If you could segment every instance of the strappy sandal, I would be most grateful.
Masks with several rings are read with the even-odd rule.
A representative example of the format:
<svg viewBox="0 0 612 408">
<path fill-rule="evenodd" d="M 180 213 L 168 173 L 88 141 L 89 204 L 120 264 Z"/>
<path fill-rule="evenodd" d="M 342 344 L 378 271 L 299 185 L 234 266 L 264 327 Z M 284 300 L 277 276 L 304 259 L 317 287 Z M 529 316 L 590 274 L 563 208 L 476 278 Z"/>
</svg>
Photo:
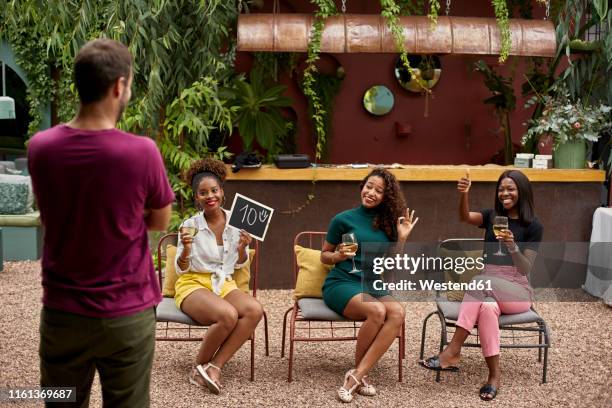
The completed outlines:
<svg viewBox="0 0 612 408">
<path fill-rule="evenodd" d="M 441 367 L 441 362 L 440 364 L 439 356 L 429 357 L 428 359 L 419 361 L 419 364 L 423 367 L 431 370 L 438 371 L 448 371 L 455 372 L 459 371 L 459 368 L 455 366 Z"/>
<path fill-rule="evenodd" d="M 354 369 L 347 371 L 344 383 L 346 383 L 350 377 L 354 379 L 355 383 L 350 389 L 346 389 L 343 384 L 338 391 L 338 397 L 342 402 L 347 403 L 351 403 L 354 398 L 353 391 L 354 393 L 355 389 L 361 385 L 361 382 L 353 375 Z"/>
<path fill-rule="evenodd" d="M 220 371 L 221 369 L 213 364 L 209 362 L 205 366 L 199 365 L 195 366 L 198 373 L 203 379 L 206 386 L 210 392 L 216 395 L 220 394 L 220 388 L 219 384 L 212 379 L 208 374 L 208 369 L 212 367 Z"/>
<path fill-rule="evenodd" d="M 199 373 L 195 366 L 193 366 L 191 371 L 188 377 L 189 382 L 194 385 L 199 386 L 206 386 L 206 384 L 203 378 Z"/>
<path fill-rule="evenodd" d="M 484 386 L 480 388 L 479 393 L 480 399 L 484 401 L 489 401 L 494 400 L 498 392 L 498 388 L 497 388 L 491 384 L 485 384 Z"/>
<path fill-rule="evenodd" d="M 358 390 L 358 394 L 362 395 L 363 396 L 374 396 L 378 393 L 377 392 L 376 388 L 370 383 L 366 380 L 369 376 L 363 376 L 361 382 L 362 380 L 362 384 L 359 386 Z"/>
</svg>

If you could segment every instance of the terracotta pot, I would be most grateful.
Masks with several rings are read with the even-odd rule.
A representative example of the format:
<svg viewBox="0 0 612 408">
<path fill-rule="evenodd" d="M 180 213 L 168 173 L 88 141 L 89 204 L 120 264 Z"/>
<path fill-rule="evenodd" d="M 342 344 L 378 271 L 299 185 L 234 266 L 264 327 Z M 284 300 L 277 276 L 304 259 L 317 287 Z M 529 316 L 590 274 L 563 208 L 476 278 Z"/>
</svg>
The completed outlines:
<svg viewBox="0 0 612 408">
<path fill-rule="evenodd" d="M 539 154 L 546 155 L 552 155 L 553 153 L 554 139 L 553 135 L 549 134 L 545 134 L 541 136 L 540 137 L 537 145 Z"/>
</svg>

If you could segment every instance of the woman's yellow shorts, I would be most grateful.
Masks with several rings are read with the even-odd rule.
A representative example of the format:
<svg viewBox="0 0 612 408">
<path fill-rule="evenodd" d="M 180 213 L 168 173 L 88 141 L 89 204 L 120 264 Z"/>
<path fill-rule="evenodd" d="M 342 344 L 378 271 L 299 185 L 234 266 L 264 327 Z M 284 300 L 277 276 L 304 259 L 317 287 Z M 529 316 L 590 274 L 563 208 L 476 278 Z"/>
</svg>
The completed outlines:
<svg viewBox="0 0 612 408">
<path fill-rule="evenodd" d="M 175 303 L 180 310 L 182 303 L 186 297 L 196 290 L 203 288 L 213 292 L 212 286 L 211 273 L 188 272 L 179 275 L 175 285 Z M 238 288 L 234 279 L 225 281 L 221 290 L 220 297 L 223 298 L 232 291 Z"/>
</svg>

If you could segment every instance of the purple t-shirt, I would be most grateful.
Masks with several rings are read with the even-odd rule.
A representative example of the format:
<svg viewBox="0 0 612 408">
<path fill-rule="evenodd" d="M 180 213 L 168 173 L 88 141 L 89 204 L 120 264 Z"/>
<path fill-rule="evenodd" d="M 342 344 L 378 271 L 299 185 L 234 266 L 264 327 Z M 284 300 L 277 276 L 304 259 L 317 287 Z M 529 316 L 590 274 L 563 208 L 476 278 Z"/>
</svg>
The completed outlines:
<svg viewBox="0 0 612 408">
<path fill-rule="evenodd" d="M 43 304 L 50 308 L 93 317 L 111 318 L 132 314 L 154 306 L 161 301 L 159 284 L 155 274 L 148 244 L 147 229 L 143 214 L 144 208 L 161 209 L 174 200 L 159 150 L 151 139 L 130 134 L 116 129 L 89 131 L 59 125 L 34 135 L 28 146 L 28 165 L 44 229 L 44 245 L 42 263 Z"/>
</svg>

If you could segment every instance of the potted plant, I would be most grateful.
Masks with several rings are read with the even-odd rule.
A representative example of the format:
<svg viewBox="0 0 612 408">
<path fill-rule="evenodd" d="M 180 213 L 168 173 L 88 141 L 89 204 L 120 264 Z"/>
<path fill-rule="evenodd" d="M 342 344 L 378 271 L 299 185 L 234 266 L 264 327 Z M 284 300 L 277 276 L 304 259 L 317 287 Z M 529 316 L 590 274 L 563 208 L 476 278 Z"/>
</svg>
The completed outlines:
<svg viewBox="0 0 612 408">
<path fill-rule="evenodd" d="M 612 120 L 610 116 L 611 107 L 603 104 L 595 105 L 582 104 L 580 100 L 572 103 L 567 93 L 560 89 L 555 97 L 543 96 L 543 103 L 545 108 L 538 119 L 529 121 L 530 127 L 522 139 L 523 146 L 547 134 L 553 137 L 553 156 L 555 168 L 584 168 L 585 164 L 588 145 L 598 140 L 603 132 L 612 128 Z"/>
<path fill-rule="evenodd" d="M 234 78 L 233 89 L 225 89 L 233 99 L 232 103 L 237 110 L 235 122 L 243 142 L 245 151 L 251 151 L 255 140 L 263 148 L 267 150 L 268 156 L 279 153 L 282 147 L 279 143 L 294 129 L 294 123 L 283 116 L 282 108 L 291 106 L 292 102 L 290 98 L 283 95 L 286 89 L 285 85 L 274 85 L 267 88 L 261 68 L 254 68 L 250 73 L 248 82 L 242 75 Z"/>
</svg>

